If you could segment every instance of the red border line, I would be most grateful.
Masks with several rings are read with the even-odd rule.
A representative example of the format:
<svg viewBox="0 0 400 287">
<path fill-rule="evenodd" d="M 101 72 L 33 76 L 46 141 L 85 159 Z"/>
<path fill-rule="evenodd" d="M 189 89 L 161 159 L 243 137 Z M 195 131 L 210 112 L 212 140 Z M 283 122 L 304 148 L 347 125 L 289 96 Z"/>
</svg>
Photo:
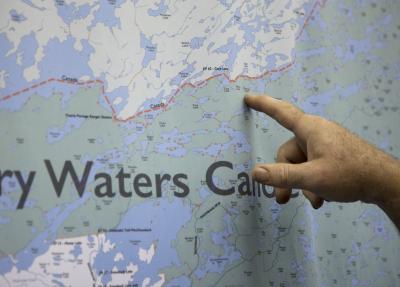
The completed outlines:
<svg viewBox="0 0 400 287">
<path fill-rule="evenodd" d="M 118 119 L 114 107 L 105 93 L 105 86 L 103 81 L 99 79 L 78 82 L 69 80 L 51 78 L 18 91 L 0 98 L 0 102 L 2 102 L 44 85 L 55 82 L 72 85 L 84 86 L 94 84 L 96 83 L 101 85 L 101 93 L 112 112 L 113 119 L 120 122 L 125 122 L 150 112 L 162 109 L 165 111 L 172 102 L 178 93 L 182 91 L 185 87 L 196 88 L 206 85 L 208 81 L 216 78 L 223 77 L 231 83 L 234 83 L 241 79 L 253 80 L 260 79 L 270 74 L 285 71 L 294 65 L 295 60 L 287 65 L 280 68 L 269 70 L 257 76 L 239 75 L 234 79 L 230 79 L 228 75 L 224 73 L 217 74 L 209 77 L 194 84 L 189 82 L 183 84 L 177 88 L 177 89 L 164 106 L 159 106 L 141 111 L 125 119 Z M 296 39 L 300 38 L 309 22 L 313 17 L 318 7 L 322 9 L 328 0 L 316 0 L 299 33 L 296 37 Z"/>
</svg>

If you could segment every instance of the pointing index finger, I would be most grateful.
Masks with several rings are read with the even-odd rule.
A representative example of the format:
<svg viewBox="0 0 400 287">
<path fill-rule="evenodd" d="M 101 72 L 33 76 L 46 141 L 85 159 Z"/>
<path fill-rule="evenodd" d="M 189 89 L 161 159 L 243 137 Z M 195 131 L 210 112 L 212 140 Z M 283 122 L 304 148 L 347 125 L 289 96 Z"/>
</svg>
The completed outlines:
<svg viewBox="0 0 400 287">
<path fill-rule="evenodd" d="M 247 94 L 245 97 L 245 101 L 248 106 L 256 110 L 264 113 L 276 120 L 280 124 L 289 130 L 296 134 L 298 125 L 300 119 L 304 114 L 300 109 L 291 104 L 287 102 L 276 99 L 266 95 L 251 95 Z"/>
</svg>

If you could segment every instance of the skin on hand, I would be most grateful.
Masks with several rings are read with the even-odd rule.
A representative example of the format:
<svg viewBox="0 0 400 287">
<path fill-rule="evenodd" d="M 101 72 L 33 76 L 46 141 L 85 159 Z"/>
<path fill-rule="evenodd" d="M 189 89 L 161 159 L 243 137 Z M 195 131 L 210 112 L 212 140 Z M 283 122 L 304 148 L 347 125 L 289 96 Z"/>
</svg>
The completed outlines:
<svg viewBox="0 0 400 287">
<path fill-rule="evenodd" d="M 285 203 L 289 201 L 292 188 L 300 188 L 315 209 L 321 207 L 324 201 L 350 202 L 359 201 L 377 204 L 389 215 L 398 227 L 400 226 L 400 166 L 399 162 L 346 129 L 333 122 L 317 116 L 306 114 L 291 104 L 268 96 L 246 95 L 245 102 L 249 107 L 266 114 L 274 119 L 283 126 L 294 133 L 294 137 L 281 145 L 277 153 L 277 163 L 271 164 L 262 164 L 255 166 L 252 175 L 255 180 L 263 184 L 275 186 L 277 203 Z"/>
</svg>

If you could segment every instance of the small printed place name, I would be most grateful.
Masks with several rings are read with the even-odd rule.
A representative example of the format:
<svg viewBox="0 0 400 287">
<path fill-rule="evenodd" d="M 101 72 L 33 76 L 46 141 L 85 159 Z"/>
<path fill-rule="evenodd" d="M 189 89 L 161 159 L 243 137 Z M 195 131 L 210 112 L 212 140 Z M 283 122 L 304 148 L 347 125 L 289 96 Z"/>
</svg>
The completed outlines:
<svg viewBox="0 0 400 287">
<path fill-rule="evenodd" d="M 134 273 L 134 270 L 100 270 L 98 274 L 100 275 L 113 274 L 130 274 Z M 139 286 L 136 284 L 130 284 L 128 285 L 106 285 L 109 286 L 127 286 L 132 287 Z"/>
<path fill-rule="evenodd" d="M 77 245 L 82 245 L 82 242 L 80 241 L 70 241 L 58 240 L 54 240 L 52 243 L 52 245 L 64 245 L 68 246 Z"/>
<path fill-rule="evenodd" d="M 208 71 L 212 70 L 217 71 L 228 71 L 228 68 L 226 67 L 221 67 L 223 66 L 218 67 L 204 66 L 203 69 L 203 71 Z"/>
<path fill-rule="evenodd" d="M 82 114 L 71 114 L 67 113 L 64 115 L 68 118 L 77 118 L 92 119 L 96 120 L 101 119 L 112 119 L 112 117 L 110 116 L 101 115 L 97 115 L 87 114 L 88 115 Z"/>
<path fill-rule="evenodd" d="M 61 80 L 68 82 L 74 83 L 78 83 L 78 79 L 76 78 L 71 77 L 64 75 L 62 75 Z"/>
<path fill-rule="evenodd" d="M 170 14 L 166 14 L 160 13 L 160 16 L 164 19 L 169 19 L 171 15 Z"/>
<path fill-rule="evenodd" d="M 150 228 L 129 228 L 107 229 L 100 228 L 99 230 L 98 228 L 98 233 L 109 233 L 114 232 L 118 233 L 135 232 L 150 232 L 153 230 Z"/>
<path fill-rule="evenodd" d="M 166 106 L 166 104 L 161 102 L 162 103 L 152 104 L 151 103 L 150 108 L 153 109 L 162 108 Z"/>
</svg>

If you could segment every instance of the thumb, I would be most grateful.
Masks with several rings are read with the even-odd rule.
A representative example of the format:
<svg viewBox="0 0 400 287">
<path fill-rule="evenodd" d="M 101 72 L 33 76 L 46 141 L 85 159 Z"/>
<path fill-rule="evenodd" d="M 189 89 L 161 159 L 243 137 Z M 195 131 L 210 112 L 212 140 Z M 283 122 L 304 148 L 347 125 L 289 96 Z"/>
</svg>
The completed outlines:
<svg viewBox="0 0 400 287">
<path fill-rule="evenodd" d="M 312 174 L 313 162 L 305 162 L 298 164 L 283 163 L 269 164 L 265 164 L 257 165 L 253 170 L 252 175 L 255 180 L 261 183 L 266 185 L 270 185 L 275 187 L 288 188 L 294 188 L 307 189 L 312 178 Z"/>
</svg>

